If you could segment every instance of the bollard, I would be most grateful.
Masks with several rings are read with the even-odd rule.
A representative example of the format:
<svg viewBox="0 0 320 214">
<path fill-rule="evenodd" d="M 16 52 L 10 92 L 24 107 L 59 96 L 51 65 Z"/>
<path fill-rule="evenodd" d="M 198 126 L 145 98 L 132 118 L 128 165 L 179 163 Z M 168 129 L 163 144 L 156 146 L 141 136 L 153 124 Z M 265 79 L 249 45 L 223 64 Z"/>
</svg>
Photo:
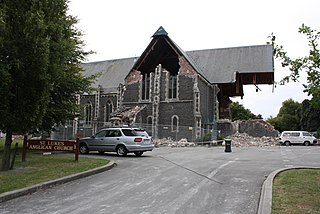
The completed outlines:
<svg viewBox="0 0 320 214">
<path fill-rule="evenodd" d="M 225 139 L 225 152 L 232 152 L 231 149 L 231 139 Z"/>
</svg>

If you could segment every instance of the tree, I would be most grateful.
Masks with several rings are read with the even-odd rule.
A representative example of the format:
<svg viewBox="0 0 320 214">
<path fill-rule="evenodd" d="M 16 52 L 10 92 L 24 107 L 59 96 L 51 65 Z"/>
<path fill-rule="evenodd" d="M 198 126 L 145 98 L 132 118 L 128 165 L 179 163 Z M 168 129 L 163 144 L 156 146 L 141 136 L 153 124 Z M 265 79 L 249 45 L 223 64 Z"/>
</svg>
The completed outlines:
<svg viewBox="0 0 320 214">
<path fill-rule="evenodd" d="M 67 14 L 68 7 L 67 0 L 27 0 L 23 1 L 15 0 L 2 0 L 0 4 L 0 78 L 1 82 L 0 91 L 1 95 L 0 114 L 0 130 L 6 130 L 6 137 L 1 168 L 3 170 L 8 170 L 10 159 L 10 149 L 12 141 L 12 134 L 16 132 L 24 134 L 37 129 L 50 131 L 54 124 L 64 123 L 68 119 L 72 119 L 77 111 L 76 100 L 76 95 L 88 90 L 94 77 L 83 77 L 81 73 L 80 62 L 90 53 L 83 51 L 84 42 L 81 39 L 81 33 L 75 26 L 77 20 L 73 17 Z"/>
<path fill-rule="evenodd" d="M 291 130 L 300 130 L 301 124 L 300 126 L 301 110 L 301 104 L 291 99 L 288 99 L 282 103 L 282 107 L 281 107 L 277 116 L 278 117 L 268 119 L 268 122 L 274 126 L 277 130 L 281 132 L 286 130 L 290 131 Z"/>
<path fill-rule="evenodd" d="M 284 84 L 291 80 L 295 82 L 298 81 L 301 72 L 307 72 L 307 84 L 303 84 L 304 88 L 305 88 L 304 92 L 305 92 L 312 96 L 312 104 L 318 108 L 320 108 L 320 59 L 319 44 L 320 32 L 313 29 L 303 24 L 299 29 L 299 33 L 305 34 L 308 40 L 309 51 L 309 55 L 307 56 L 295 58 L 290 58 L 282 45 L 276 44 L 276 37 L 272 33 L 269 39 L 271 39 L 270 43 L 274 46 L 274 54 L 276 58 L 280 60 L 282 67 L 288 67 L 291 72 L 288 76 L 284 77 L 280 82 L 280 84 Z"/>
<path fill-rule="evenodd" d="M 316 108 L 312 105 L 311 104 L 310 100 L 307 99 L 303 101 L 301 105 L 302 105 L 301 116 L 301 129 L 313 132 L 315 132 L 320 129 L 320 109 L 318 108 Z"/>
<path fill-rule="evenodd" d="M 238 120 L 242 120 L 255 119 L 257 118 L 257 116 L 253 114 L 250 110 L 245 108 L 243 105 L 236 101 L 237 102 L 232 102 L 230 105 L 230 109 L 231 113 L 232 121 Z M 261 115 L 260 116 L 261 118 Z"/>
</svg>

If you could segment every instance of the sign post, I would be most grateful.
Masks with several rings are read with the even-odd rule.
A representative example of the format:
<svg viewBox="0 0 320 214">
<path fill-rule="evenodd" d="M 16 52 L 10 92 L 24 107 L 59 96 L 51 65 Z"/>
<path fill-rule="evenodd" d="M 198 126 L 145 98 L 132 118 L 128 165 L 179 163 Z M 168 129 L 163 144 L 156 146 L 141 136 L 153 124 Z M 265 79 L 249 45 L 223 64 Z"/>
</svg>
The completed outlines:
<svg viewBox="0 0 320 214">
<path fill-rule="evenodd" d="M 26 154 L 27 144 L 27 135 L 25 135 L 24 138 L 23 143 L 22 158 L 22 162 L 25 162 L 26 158 Z"/>
</svg>

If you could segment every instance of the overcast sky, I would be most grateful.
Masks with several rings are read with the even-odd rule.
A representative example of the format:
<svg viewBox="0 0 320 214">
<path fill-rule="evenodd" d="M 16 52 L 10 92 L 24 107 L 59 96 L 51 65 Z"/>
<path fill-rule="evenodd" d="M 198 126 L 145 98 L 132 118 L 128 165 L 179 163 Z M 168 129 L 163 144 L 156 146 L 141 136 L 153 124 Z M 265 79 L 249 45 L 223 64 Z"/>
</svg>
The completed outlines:
<svg viewBox="0 0 320 214">
<path fill-rule="evenodd" d="M 265 44 L 269 40 L 268 36 L 273 32 L 277 37 L 278 43 L 283 44 L 291 57 L 304 56 L 309 52 L 306 38 L 297 32 L 302 22 L 313 29 L 320 30 L 320 0 L 314 0 L 259 0 L 199 0 L 195 1 L 183 0 L 163 0 L 159 1 L 147 0 L 116 0 L 112 1 L 100 0 L 71 0 L 69 4 L 70 13 L 79 19 L 79 28 L 85 33 L 83 38 L 87 45 L 87 49 L 97 52 L 88 58 L 88 62 L 140 56 L 149 43 L 154 32 L 161 26 L 168 32 L 168 36 L 185 51 L 231 47 L 257 45 Z M 263 91 L 256 92 L 255 86 L 244 86 L 244 99 L 237 98 L 231 100 L 238 101 L 255 114 L 260 114 L 266 119 L 272 116 L 276 116 L 283 102 L 289 98 L 301 102 L 308 97 L 303 92 L 302 84 L 306 81 L 304 77 L 299 83 L 292 83 L 274 88 L 271 84 L 258 87 Z M 289 72 L 282 68 L 279 63 L 275 60 L 275 80 L 278 81 L 284 76 Z"/>
</svg>

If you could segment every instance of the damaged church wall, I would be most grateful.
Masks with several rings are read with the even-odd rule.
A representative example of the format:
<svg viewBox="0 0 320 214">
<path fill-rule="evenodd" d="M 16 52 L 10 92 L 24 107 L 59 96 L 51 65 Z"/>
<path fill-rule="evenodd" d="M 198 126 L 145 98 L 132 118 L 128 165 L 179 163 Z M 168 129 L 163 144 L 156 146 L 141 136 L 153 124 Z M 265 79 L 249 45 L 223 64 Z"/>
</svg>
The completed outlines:
<svg viewBox="0 0 320 214">
<path fill-rule="evenodd" d="M 139 86 L 142 80 L 142 76 L 140 71 L 134 70 L 132 71 L 131 71 L 126 79 L 126 83 L 124 92 L 123 97 L 123 103 L 138 102 L 139 100 Z"/>
<path fill-rule="evenodd" d="M 254 119 L 250 120 L 244 121 L 239 121 L 239 126 L 238 124 L 239 129 L 239 133 L 246 133 L 251 136 L 256 137 L 261 137 L 265 136 L 276 137 L 278 136 L 278 131 L 275 130 L 273 126 L 269 123 L 263 120 L 259 119 Z"/>
<path fill-rule="evenodd" d="M 81 137 L 94 135 L 96 131 L 101 129 L 106 126 L 107 126 L 108 122 L 107 114 L 106 109 L 107 111 L 107 104 L 111 104 L 113 112 L 117 106 L 117 93 L 104 93 L 103 90 L 99 92 L 101 93 L 97 93 L 89 95 L 80 95 L 80 103 L 79 118 L 82 118 L 78 122 L 78 131 L 77 136 Z M 86 121 L 86 106 L 90 103 L 92 107 L 91 110 L 91 121 Z M 57 137 L 60 133 L 56 133 Z"/>
<path fill-rule="evenodd" d="M 107 111 L 107 105 L 110 104 L 111 104 L 112 112 L 116 110 L 117 108 L 117 94 L 115 93 L 111 93 L 109 94 L 101 94 L 100 99 L 99 116 L 97 119 L 99 121 L 101 121 L 108 122 L 110 118 L 107 118 L 107 114 L 106 109 Z M 98 127 L 101 128 L 105 125 L 103 124 L 102 124 Z"/>
<path fill-rule="evenodd" d="M 170 74 L 170 72 L 166 70 L 162 70 L 160 78 L 160 101 L 167 101 L 168 97 L 167 90 L 169 82 Z M 178 97 L 179 95 L 179 86 L 178 88 Z"/>
<path fill-rule="evenodd" d="M 181 82 L 182 86 L 180 87 L 184 93 L 181 95 L 182 99 L 191 100 L 192 108 L 192 114 L 190 114 L 190 126 L 187 131 L 189 134 L 192 129 L 192 136 L 193 140 L 201 138 L 202 130 L 201 131 L 202 125 L 202 112 L 203 108 L 202 104 L 206 102 L 202 97 L 203 97 L 202 93 L 207 93 L 205 87 L 208 87 L 203 80 L 196 71 L 191 65 L 182 55 L 179 59 L 179 66 L 180 64 L 179 75 L 180 79 L 185 80 Z"/>
<path fill-rule="evenodd" d="M 179 70 L 177 77 L 177 98 L 168 98 L 170 72 L 162 68 L 160 75 L 159 95 L 160 99 L 158 115 L 154 115 L 154 93 L 155 88 L 154 86 L 155 82 L 154 78 L 156 77 L 155 72 L 150 72 L 150 98 L 147 100 L 141 100 L 140 98 L 141 89 L 143 78 L 140 72 L 135 70 L 127 76 L 125 90 L 123 96 L 123 105 L 129 107 L 133 107 L 136 105 L 146 105 L 146 108 L 139 113 L 136 119 L 136 123 L 142 125 L 147 125 L 147 118 L 151 116 L 157 120 L 157 134 L 159 138 L 171 137 L 178 140 L 182 138 L 186 138 L 189 140 L 194 140 L 195 136 L 196 124 L 194 106 L 194 89 L 193 91 L 194 82 L 197 81 L 198 76 L 197 74 L 184 58 L 180 58 L 180 65 L 182 65 Z M 172 129 L 172 117 L 178 117 L 178 131 Z"/>
<path fill-rule="evenodd" d="M 159 111 L 159 138 L 165 138 L 170 137 L 171 139 L 178 140 L 182 138 L 186 138 L 191 140 L 193 137 L 193 126 L 194 122 L 192 116 L 187 116 L 193 114 L 193 110 L 192 103 L 190 102 L 172 102 L 168 103 L 161 103 Z M 173 130 L 172 129 L 171 125 L 173 116 L 177 116 L 178 120 L 178 129 L 177 131 Z M 192 129 L 188 128 L 191 127 Z"/>
<path fill-rule="evenodd" d="M 179 92 L 179 100 L 193 101 L 193 79 L 187 76 L 182 76 L 184 75 L 179 74 L 179 88 L 178 86 Z"/>
<path fill-rule="evenodd" d="M 270 123 L 261 119 L 252 119 L 250 120 L 240 120 L 232 122 L 228 120 L 222 120 L 218 121 L 218 129 L 220 132 L 220 137 L 224 138 L 225 137 L 233 135 L 237 133 L 245 133 L 253 137 L 278 137 L 279 133 Z"/>
<path fill-rule="evenodd" d="M 232 122 L 229 120 L 218 120 L 217 123 L 217 129 L 219 133 L 218 134 L 220 138 L 224 138 L 225 137 L 230 136 L 236 133 L 238 129 L 236 123 Z"/>
<path fill-rule="evenodd" d="M 200 91 L 200 108 L 202 119 L 203 128 L 208 129 L 212 123 L 213 117 L 213 105 L 214 99 L 212 86 L 211 88 L 207 83 L 202 80 L 202 78 L 199 78 L 198 83 L 198 87 Z"/>
</svg>

